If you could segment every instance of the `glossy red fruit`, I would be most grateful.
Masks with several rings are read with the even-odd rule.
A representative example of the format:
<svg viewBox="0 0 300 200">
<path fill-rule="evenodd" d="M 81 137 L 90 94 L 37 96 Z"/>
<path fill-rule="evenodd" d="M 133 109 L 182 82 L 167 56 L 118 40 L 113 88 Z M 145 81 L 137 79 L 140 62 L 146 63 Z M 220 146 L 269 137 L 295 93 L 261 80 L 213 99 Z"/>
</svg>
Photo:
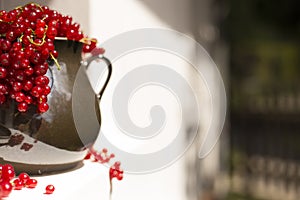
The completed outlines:
<svg viewBox="0 0 300 200">
<path fill-rule="evenodd" d="M 30 91 L 32 89 L 33 85 L 32 81 L 28 80 L 24 81 L 26 82 L 23 82 L 23 89 L 26 91 Z"/>
<path fill-rule="evenodd" d="M 14 179 L 15 174 L 13 166 L 9 164 L 6 164 L 2 166 L 2 170 L 1 177 L 2 180 L 10 181 L 13 177 Z"/>
<path fill-rule="evenodd" d="M 23 87 L 22 84 L 22 83 L 15 81 L 12 86 L 12 89 L 16 92 L 17 92 L 21 91 Z"/>
<path fill-rule="evenodd" d="M 7 72 L 6 68 L 2 67 L 0 67 L 0 79 L 2 79 L 6 77 L 7 76 Z"/>
<path fill-rule="evenodd" d="M 13 188 L 12 184 L 8 181 L 6 180 L 2 180 L 0 183 L 0 188 L 1 196 L 4 197 L 8 197 L 11 192 Z"/>
<path fill-rule="evenodd" d="M 26 112 L 28 109 L 28 104 L 26 102 L 22 102 L 18 104 L 18 111 L 21 112 Z"/>
<path fill-rule="evenodd" d="M 47 185 L 45 189 L 45 194 L 51 194 L 55 191 L 55 187 L 52 185 Z"/>
<path fill-rule="evenodd" d="M 27 188 L 31 188 L 32 189 L 36 187 L 38 182 L 36 181 L 38 180 L 34 179 L 31 178 L 26 181 L 25 185 Z"/>
<path fill-rule="evenodd" d="M 22 92 L 17 92 L 15 95 L 15 100 L 18 102 L 23 102 L 25 99 L 25 94 Z"/>
<path fill-rule="evenodd" d="M 42 88 L 39 86 L 34 86 L 31 90 L 31 92 L 32 96 L 37 97 L 41 96 L 43 92 Z"/>
<path fill-rule="evenodd" d="M 23 181 L 17 178 L 17 180 L 16 178 L 13 182 L 13 189 L 16 190 L 21 190 L 24 186 L 24 185 Z"/>
<path fill-rule="evenodd" d="M 43 102 L 39 104 L 38 107 L 39 112 L 43 113 L 47 111 L 48 111 L 49 107 L 49 105 L 45 102 Z"/>
<path fill-rule="evenodd" d="M 23 184 L 27 183 L 25 182 L 30 179 L 30 176 L 26 173 L 22 172 L 24 173 L 20 173 L 18 177 L 23 183 Z"/>
</svg>

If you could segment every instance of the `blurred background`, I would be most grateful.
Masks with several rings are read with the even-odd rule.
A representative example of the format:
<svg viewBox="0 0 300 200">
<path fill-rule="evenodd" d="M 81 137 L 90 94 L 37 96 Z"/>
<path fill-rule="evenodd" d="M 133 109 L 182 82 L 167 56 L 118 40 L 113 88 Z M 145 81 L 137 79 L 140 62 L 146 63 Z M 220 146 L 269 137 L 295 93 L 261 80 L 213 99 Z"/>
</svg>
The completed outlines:
<svg viewBox="0 0 300 200">
<path fill-rule="evenodd" d="M 299 89 L 300 81 L 298 77 L 300 73 L 300 1 L 294 0 L 179 0 L 113 0 L 109 1 L 99 0 L 87 0 L 83 1 L 75 0 L 42 0 L 37 2 L 41 4 L 45 4 L 63 13 L 71 15 L 78 22 L 89 36 L 98 38 L 100 43 L 123 32 L 138 28 L 154 27 L 167 28 L 181 32 L 190 36 L 200 43 L 209 53 L 219 68 L 225 84 L 228 101 L 227 119 L 220 140 L 208 157 L 201 160 L 196 157 L 201 143 L 197 140 L 185 155 L 171 166 L 158 172 L 144 175 L 127 175 L 123 182 L 116 184 L 115 199 L 134 199 L 212 200 L 296 200 L 300 195 L 300 96 Z M 13 1 L 1 0 L 1 9 L 9 10 L 28 1 Z"/>
</svg>

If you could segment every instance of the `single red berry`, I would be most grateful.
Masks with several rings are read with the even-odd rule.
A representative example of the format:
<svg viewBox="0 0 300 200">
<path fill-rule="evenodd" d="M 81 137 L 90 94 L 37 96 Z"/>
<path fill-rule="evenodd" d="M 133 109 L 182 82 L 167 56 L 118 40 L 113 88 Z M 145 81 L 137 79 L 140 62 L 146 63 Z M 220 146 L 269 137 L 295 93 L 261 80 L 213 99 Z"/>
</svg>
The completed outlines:
<svg viewBox="0 0 300 200">
<path fill-rule="evenodd" d="M 54 50 L 50 53 L 56 58 L 58 57 L 58 51 Z"/>
<path fill-rule="evenodd" d="M 55 38 L 57 34 L 57 29 L 53 26 L 49 26 L 51 27 L 48 27 L 46 34 L 48 38 L 53 39 Z"/>
<path fill-rule="evenodd" d="M 60 23 L 56 20 L 50 20 L 48 24 L 48 27 L 51 27 L 58 28 L 59 24 Z"/>
<path fill-rule="evenodd" d="M 13 182 L 13 189 L 16 190 L 21 190 L 24 186 L 24 185 L 23 181 L 17 178 L 17 180 L 16 178 Z"/>
<path fill-rule="evenodd" d="M 45 34 L 45 30 L 44 27 L 38 27 L 35 29 L 35 33 L 38 38 L 43 38 L 44 34 Z"/>
<path fill-rule="evenodd" d="M 0 95 L 4 95 L 8 94 L 8 87 L 4 84 L 0 84 Z"/>
<path fill-rule="evenodd" d="M 37 97 L 39 97 L 43 92 L 42 88 L 39 86 L 34 86 L 31 90 L 31 92 L 32 96 Z"/>
<path fill-rule="evenodd" d="M 117 176 L 116 178 L 119 180 L 122 180 L 123 178 L 123 173 L 120 172 Z"/>
<path fill-rule="evenodd" d="M 20 51 L 22 47 L 22 46 L 21 42 L 14 42 L 12 45 L 12 50 L 15 51 Z"/>
<path fill-rule="evenodd" d="M 0 191 L 2 196 L 0 197 L 8 197 L 11 192 L 13 188 L 12 184 L 8 181 L 6 180 L 3 181 L 3 179 L 0 184 Z"/>
<path fill-rule="evenodd" d="M 22 81 L 25 79 L 25 74 L 23 70 L 18 70 L 14 73 L 14 77 L 15 76 L 17 80 Z"/>
<path fill-rule="evenodd" d="M 29 94 L 27 97 L 26 95 L 24 102 L 25 102 L 29 105 L 33 103 L 33 99 Z"/>
<path fill-rule="evenodd" d="M 47 63 L 43 63 L 43 64 L 36 65 L 34 68 L 34 70 L 35 74 L 39 76 L 40 75 L 45 75 L 47 72 L 48 68 L 48 64 Z"/>
<path fill-rule="evenodd" d="M 46 22 L 44 20 L 40 19 L 38 19 L 36 23 L 36 26 L 37 28 L 42 27 L 44 28 L 46 24 Z"/>
<path fill-rule="evenodd" d="M 7 72 L 6 68 L 2 67 L 0 67 L 0 78 L 2 79 L 6 77 L 7 73 Z"/>
<path fill-rule="evenodd" d="M 12 88 L 15 92 L 17 92 L 21 91 L 23 87 L 22 84 L 22 83 L 16 81 L 16 82 L 13 83 Z"/>
<path fill-rule="evenodd" d="M 47 103 L 43 102 L 44 103 L 40 103 L 38 106 L 38 108 L 39 112 L 43 113 L 47 111 L 49 109 L 49 105 Z"/>
<path fill-rule="evenodd" d="M 11 30 L 11 31 L 6 32 L 6 38 L 7 40 L 12 42 L 13 41 L 17 38 L 17 36 L 14 31 Z"/>
<path fill-rule="evenodd" d="M 51 89 L 48 85 L 44 87 L 43 92 L 44 95 L 48 95 L 51 91 Z"/>
<path fill-rule="evenodd" d="M 26 173 L 22 172 L 24 173 L 20 173 L 18 177 L 23 183 L 23 184 L 27 183 L 25 182 L 30 179 L 30 176 Z"/>
<path fill-rule="evenodd" d="M 45 86 L 49 84 L 49 78 L 46 76 L 37 76 L 35 79 L 35 84 L 41 86 Z"/>
<path fill-rule="evenodd" d="M 0 56 L 0 61 L 2 65 L 2 66 L 6 67 L 10 65 L 10 55 L 7 53 L 5 53 Z"/>
<path fill-rule="evenodd" d="M 22 102 L 18 104 L 18 111 L 21 112 L 26 112 L 28 109 L 28 104 L 26 102 Z"/>
<path fill-rule="evenodd" d="M 48 48 L 44 48 L 43 50 L 42 48 L 41 55 L 42 53 L 42 58 L 45 59 L 46 59 L 50 56 L 49 55 L 50 52 Z"/>
<path fill-rule="evenodd" d="M 55 191 L 55 187 L 52 185 L 47 185 L 45 189 L 45 194 L 51 194 Z"/>
<path fill-rule="evenodd" d="M 1 49 L 1 50 L 5 51 L 9 51 L 11 47 L 11 42 L 9 40 L 5 39 L 3 40 L 2 40 L 0 45 Z"/>
<path fill-rule="evenodd" d="M 4 180 L 10 181 L 13 177 L 14 179 L 15 174 L 14 169 L 12 166 L 13 165 L 7 164 L 3 165 L 2 168 L 1 179 Z"/>
<path fill-rule="evenodd" d="M 40 52 L 33 52 L 33 53 L 30 58 L 30 61 L 34 64 L 40 64 L 42 61 L 42 56 Z"/>
<path fill-rule="evenodd" d="M 29 80 L 25 80 L 27 81 L 23 82 L 23 89 L 26 91 L 30 91 L 32 89 L 33 85 L 33 83 Z"/>
<path fill-rule="evenodd" d="M 15 100 L 18 102 L 23 102 L 25 99 L 25 94 L 21 92 L 17 92 L 15 95 Z"/>
<path fill-rule="evenodd" d="M 23 58 L 20 63 L 20 67 L 22 68 L 26 68 L 24 69 L 28 68 L 29 64 L 30 66 L 30 61 L 28 59 L 24 58 Z"/>
<path fill-rule="evenodd" d="M 48 100 L 46 95 L 42 94 L 38 99 L 38 103 L 41 104 L 42 103 L 46 103 L 47 101 Z"/>
<path fill-rule="evenodd" d="M 83 53 L 88 53 L 92 51 L 92 47 L 90 45 L 86 44 L 84 44 L 82 49 Z"/>
<path fill-rule="evenodd" d="M 31 178 L 27 180 L 25 184 L 25 185 L 27 188 L 31 188 L 31 189 L 36 187 L 38 182 L 36 181 L 38 180 L 34 179 Z"/>
</svg>

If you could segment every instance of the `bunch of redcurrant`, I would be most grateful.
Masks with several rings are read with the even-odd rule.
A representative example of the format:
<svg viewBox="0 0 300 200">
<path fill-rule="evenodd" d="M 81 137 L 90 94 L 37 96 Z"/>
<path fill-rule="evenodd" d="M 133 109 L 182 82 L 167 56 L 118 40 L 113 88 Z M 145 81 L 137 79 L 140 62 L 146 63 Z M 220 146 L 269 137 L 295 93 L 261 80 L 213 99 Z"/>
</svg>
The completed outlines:
<svg viewBox="0 0 300 200">
<path fill-rule="evenodd" d="M 16 178 L 15 173 L 13 166 L 9 164 L 4 164 L 6 165 L 0 165 L 0 199 L 4 198 L 9 196 L 13 189 L 14 190 L 22 190 L 23 188 L 27 188 L 32 189 L 36 187 L 38 183 L 36 179 L 32 178 L 26 173 L 21 173 Z M 50 184 L 45 187 L 45 194 L 51 194 L 54 192 L 55 188 L 54 186 Z"/>
<path fill-rule="evenodd" d="M 94 161 L 94 162 L 98 162 L 102 164 L 107 163 L 109 163 L 111 159 L 115 157 L 116 156 L 112 153 L 113 154 L 109 154 L 107 149 L 105 148 L 104 148 L 99 152 L 98 153 L 95 149 L 91 148 L 90 148 L 88 153 L 87 154 L 85 158 L 86 160 L 90 159 Z"/>
<path fill-rule="evenodd" d="M 121 163 L 117 161 L 117 163 L 116 161 L 112 167 L 111 165 L 109 172 L 110 180 L 114 179 L 112 178 L 117 178 L 118 180 L 122 180 L 123 178 L 123 171 L 120 167 Z"/>
<path fill-rule="evenodd" d="M 85 53 L 91 52 L 96 47 L 97 39 L 87 39 L 82 32 L 78 23 L 74 23 L 72 17 L 63 15 L 58 12 L 47 7 L 32 3 L 19 7 L 7 12 L 0 9 L 0 105 L 11 99 L 17 102 L 19 112 L 26 112 L 30 105 L 35 105 L 40 113 L 46 112 L 49 108 L 47 101 L 47 96 L 51 91 L 49 84 L 49 79 L 46 75 L 49 67 L 49 62 L 54 61 L 59 69 L 57 60 L 58 52 L 55 48 L 54 41 L 56 37 L 65 37 L 69 40 L 80 41 L 84 43 L 82 51 Z"/>
</svg>

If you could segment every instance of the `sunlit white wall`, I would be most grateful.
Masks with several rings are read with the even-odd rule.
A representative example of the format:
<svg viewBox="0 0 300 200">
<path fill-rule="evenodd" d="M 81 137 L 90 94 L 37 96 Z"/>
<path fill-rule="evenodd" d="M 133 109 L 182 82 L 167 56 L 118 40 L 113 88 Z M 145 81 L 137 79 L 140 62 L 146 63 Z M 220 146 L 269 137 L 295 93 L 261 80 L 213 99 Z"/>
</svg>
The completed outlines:
<svg viewBox="0 0 300 200">
<path fill-rule="evenodd" d="M 189 10 L 190 6 L 190 1 L 168 0 L 163 1 L 115 0 L 110 1 L 98 0 L 90 0 L 90 17 L 89 32 L 91 36 L 99 39 L 100 43 L 105 41 L 121 33 L 141 28 L 162 28 L 173 29 L 187 34 L 191 34 L 192 30 L 190 29 L 191 25 Z M 187 199 L 185 193 L 186 189 L 185 178 L 184 159 L 180 159 L 176 163 L 169 167 L 153 174 L 141 175 L 132 175 L 126 174 L 125 178 L 121 183 L 117 183 L 114 195 L 114 199 L 122 199 L 139 200 L 137 199 L 151 200 L 155 199 L 162 200 L 168 199 L 177 200 L 183 200 Z M 131 55 L 127 56 L 128 59 L 119 60 L 118 62 L 113 63 L 114 67 L 113 77 L 117 80 L 117 76 L 122 76 L 131 65 L 136 66 L 143 63 L 146 58 L 143 55 L 135 54 L 135 58 L 130 60 Z M 132 143 L 125 138 L 120 140 L 129 150 L 138 152 L 147 151 L 145 144 L 144 146 Z M 137 100 L 135 105 L 130 108 L 136 107 L 141 112 L 147 103 L 147 99 L 140 101 Z M 103 128 L 105 132 L 110 131 L 114 134 L 114 124 L 111 124 L 111 128 L 107 126 L 104 118 L 104 122 Z M 175 124 L 181 120 L 175 113 L 170 121 Z M 181 63 L 174 58 L 173 63 L 168 66 L 185 65 Z M 131 118 L 139 125 L 138 118 L 143 124 L 142 114 L 141 117 Z M 105 108 L 101 111 L 103 117 L 110 113 Z M 102 104 L 104 108 L 108 104 L 104 99 Z M 151 95 L 148 96 L 149 105 L 151 102 Z M 189 73 L 181 69 L 181 74 Z M 149 150 L 156 147 L 148 145 Z M 105 94 L 110 96 L 110 90 Z M 169 141 L 159 141 L 163 144 Z M 195 48 L 191 46 L 191 51 Z M 152 52 L 147 52 L 148 56 Z M 167 102 L 161 102 L 162 105 Z M 176 110 L 175 104 L 173 110 Z M 155 58 L 155 54 L 151 55 Z M 110 84 L 114 85 L 114 81 Z M 143 114 L 148 116 L 148 113 Z"/>
</svg>

